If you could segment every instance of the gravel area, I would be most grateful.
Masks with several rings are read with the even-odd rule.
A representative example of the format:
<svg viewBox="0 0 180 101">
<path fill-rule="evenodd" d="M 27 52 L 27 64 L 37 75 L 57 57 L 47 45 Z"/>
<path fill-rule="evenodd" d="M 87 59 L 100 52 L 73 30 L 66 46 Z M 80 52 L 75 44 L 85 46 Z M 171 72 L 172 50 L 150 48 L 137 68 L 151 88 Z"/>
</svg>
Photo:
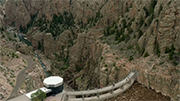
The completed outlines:
<svg viewBox="0 0 180 101">
<path fill-rule="evenodd" d="M 137 82 L 135 82 L 132 87 L 125 92 L 116 97 L 110 99 L 104 100 L 107 101 L 170 101 L 170 97 L 165 96 L 160 93 L 158 93 L 154 90 L 153 89 L 149 89 L 141 84 L 140 84 Z"/>
</svg>

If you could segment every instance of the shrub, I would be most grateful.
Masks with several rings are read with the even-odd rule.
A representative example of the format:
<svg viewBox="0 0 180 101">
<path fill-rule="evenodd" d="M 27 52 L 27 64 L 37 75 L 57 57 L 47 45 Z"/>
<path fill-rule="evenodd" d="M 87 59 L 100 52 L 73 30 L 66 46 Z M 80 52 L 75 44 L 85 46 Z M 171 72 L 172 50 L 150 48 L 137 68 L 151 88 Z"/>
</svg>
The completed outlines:
<svg viewBox="0 0 180 101">
<path fill-rule="evenodd" d="M 46 93 L 39 89 L 35 92 L 36 93 L 31 94 L 32 101 L 43 101 L 46 97 Z"/>
<path fill-rule="evenodd" d="M 142 30 L 138 29 L 138 38 L 140 38 L 143 34 Z"/>
<path fill-rule="evenodd" d="M 167 53 L 171 52 L 171 51 L 167 46 L 165 49 L 165 53 Z"/>
<path fill-rule="evenodd" d="M 149 53 L 147 51 L 144 55 L 144 57 L 148 57 L 149 55 Z"/>
<path fill-rule="evenodd" d="M 136 47 L 136 49 L 140 54 L 141 50 L 139 44 L 137 42 Z"/>
<path fill-rule="evenodd" d="M 144 12 L 145 10 L 146 16 L 147 17 L 150 15 L 149 12 L 146 7 L 143 7 Z"/>
<path fill-rule="evenodd" d="M 158 14 L 159 15 L 163 8 L 162 4 L 161 3 Z"/>
<path fill-rule="evenodd" d="M 115 66 L 115 70 L 118 71 L 119 69 L 119 68 Z"/>
<path fill-rule="evenodd" d="M 179 63 L 175 60 L 172 61 L 172 62 L 174 66 L 177 66 Z"/>
<path fill-rule="evenodd" d="M 118 42 L 121 42 L 125 40 L 125 35 L 123 34 L 119 37 Z"/>
<path fill-rule="evenodd" d="M 107 64 L 105 64 L 105 67 L 107 67 Z"/>
<path fill-rule="evenodd" d="M 12 58 L 17 57 L 15 58 L 19 58 L 19 56 L 14 53 L 12 53 Z"/>
<path fill-rule="evenodd" d="M 151 0 L 151 4 L 149 10 L 150 14 L 153 14 L 154 12 L 155 5 L 157 4 L 157 0 Z"/>
<path fill-rule="evenodd" d="M 26 65 L 26 62 L 23 58 L 23 61 Z"/>
<path fill-rule="evenodd" d="M 128 33 L 125 37 L 125 42 L 127 43 L 130 39 L 130 35 Z"/>
<path fill-rule="evenodd" d="M 173 60 L 173 55 L 175 54 L 174 51 L 171 51 L 169 55 L 169 60 Z"/>
<path fill-rule="evenodd" d="M 114 61 L 113 66 L 116 66 L 116 63 Z"/>
<path fill-rule="evenodd" d="M 106 71 L 108 71 L 107 67 L 105 70 Z"/>
<path fill-rule="evenodd" d="M 158 56 L 159 57 L 160 57 L 160 53 L 159 44 L 156 40 L 155 51 L 155 52 Z"/>
<path fill-rule="evenodd" d="M 147 23 L 145 23 L 145 27 L 147 27 Z"/>
<path fill-rule="evenodd" d="M 133 56 L 130 56 L 129 59 L 129 61 L 132 61 L 134 59 Z"/>
<path fill-rule="evenodd" d="M 140 23 L 140 28 L 142 26 L 144 22 L 143 17 L 141 14 L 139 25 Z"/>
<path fill-rule="evenodd" d="M 132 48 L 134 46 L 129 45 L 127 48 L 128 50 Z"/>
<path fill-rule="evenodd" d="M 122 51 L 123 49 L 123 47 L 122 47 L 118 50 Z"/>
<path fill-rule="evenodd" d="M 69 68 L 67 67 L 69 66 L 64 66 L 60 68 L 59 71 L 62 71 L 63 69 L 63 71 Z"/>
</svg>

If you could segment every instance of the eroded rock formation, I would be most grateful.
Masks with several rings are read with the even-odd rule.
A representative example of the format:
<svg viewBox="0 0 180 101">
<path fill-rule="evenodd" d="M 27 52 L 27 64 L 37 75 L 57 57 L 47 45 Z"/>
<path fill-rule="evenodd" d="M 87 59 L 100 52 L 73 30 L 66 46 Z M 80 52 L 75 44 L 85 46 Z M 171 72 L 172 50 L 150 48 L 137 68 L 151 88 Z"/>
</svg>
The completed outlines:
<svg viewBox="0 0 180 101">
<path fill-rule="evenodd" d="M 5 16 L 4 20 L 7 25 L 15 26 L 21 30 L 26 29 L 28 38 L 32 43 L 34 49 L 40 49 L 48 58 L 52 59 L 53 63 L 51 69 L 56 76 L 58 74 L 64 76 L 66 82 L 76 89 L 86 89 L 94 87 L 104 86 L 120 80 L 133 69 L 137 70 L 139 73 L 138 82 L 156 90 L 156 91 L 169 96 L 176 101 L 180 93 L 179 89 L 180 85 L 179 84 L 180 58 L 179 54 L 180 50 L 180 35 L 179 31 L 180 11 L 180 2 L 177 0 L 150 0 L 146 1 L 140 0 L 75 0 L 43 0 L 39 1 L 35 0 L 10 1 L 5 3 Z M 44 48 L 37 48 L 41 46 Z"/>
</svg>

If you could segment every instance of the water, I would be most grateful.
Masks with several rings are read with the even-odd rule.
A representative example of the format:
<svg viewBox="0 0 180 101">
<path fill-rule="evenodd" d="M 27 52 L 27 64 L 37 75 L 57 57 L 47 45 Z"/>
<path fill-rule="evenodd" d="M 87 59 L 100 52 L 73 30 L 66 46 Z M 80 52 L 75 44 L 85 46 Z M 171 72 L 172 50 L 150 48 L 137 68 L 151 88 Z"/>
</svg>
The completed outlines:
<svg viewBox="0 0 180 101">
<path fill-rule="evenodd" d="M 20 40 L 21 41 L 28 45 L 28 46 L 32 46 L 31 42 L 25 39 L 24 36 L 24 35 L 17 33 L 18 36 Z"/>
<path fill-rule="evenodd" d="M 43 68 L 46 75 L 48 78 L 51 74 L 45 70 L 48 69 L 46 67 L 43 63 L 41 59 L 38 54 L 34 55 L 37 57 L 42 67 Z M 28 46 L 32 46 L 32 43 L 24 38 L 24 35 L 17 33 L 18 36 L 20 40 L 21 41 L 28 45 Z"/>
<path fill-rule="evenodd" d="M 48 69 L 46 67 L 43 63 L 41 59 L 37 53 L 36 56 L 38 59 L 42 67 L 43 68 L 46 75 L 48 78 L 51 74 L 45 70 Z"/>
</svg>

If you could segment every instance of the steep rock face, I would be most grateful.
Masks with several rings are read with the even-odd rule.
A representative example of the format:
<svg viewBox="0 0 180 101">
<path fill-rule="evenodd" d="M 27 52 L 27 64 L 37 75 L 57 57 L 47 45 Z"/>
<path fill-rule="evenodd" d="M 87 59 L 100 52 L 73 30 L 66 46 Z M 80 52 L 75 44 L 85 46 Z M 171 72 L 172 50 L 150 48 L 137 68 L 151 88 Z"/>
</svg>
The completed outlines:
<svg viewBox="0 0 180 101">
<path fill-rule="evenodd" d="M 23 3 L 24 2 L 16 2 L 9 0 L 8 2 L 7 0 L 5 7 L 5 11 L 6 17 L 4 19 L 5 23 L 9 25 L 14 24 L 15 24 L 15 26 L 19 27 L 21 24 L 23 27 L 26 26 L 31 19 L 30 15 L 26 9 L 26 8 Z"/>
<path fill-rule="evenodd" d="M 54 50 L 55 46 L 54 45 L 54 40 L 51 34 L 52 33 L 46 33 L 46 35 L 44 37 L 44 52 L 46 56 L 50 57 L 50 56 Z"/>
<path fill-rule="evenodd" d="M 177 37 L 180 33 L 179 32 L 179 22 L 180 18 L 179 11 L 180 11 L 179 7 L 176 6 L 179 4 L 179 1 L 173 1 L 168 5 L 170 6 L 164 6 L 164 7 L 161 13 L 160 18 L 161 18 L 160 20 L 158 34 L 157 39 L 160 44 L 160 48 L 162 52 L 165 51 L 165 47 L 168 46 L 169 48 L 172 44 L 173 43 L 178 43 L 175 41 Z M 179 49 L 180 47 L 180 46 L 175 44 L 175 48 Z"/>
<path fill-rule="evenodd" d="M 179 85 L 178 84 L 177 76 L 180 65 L 174 66 L 166 62 L 172 61 L 168 59 L 169 53 L 164 54 L 166 49 L 174 46 L 174 52 L 177 53 L 180 47 L 179 20 L 179 1 L 177 0 L 169 1 L 171 0 L 150 0 L 146 1 L 140 0 L 77 0 L 54 0 L 44 1 L 28 0 L 24 2 L 20 1 L 16 4 L 15 2 L 6 2 L 6 18 L 3 20 L 9 25 L 14 22 L 17 27 L 21 25 L 25 27 L 29 22 L 32 15 L 37 14 L 37 20 L 41 18 L 44 14 L 49 23 L 53 19 L 53 15 L 66 15 L 66 13 L 72 13 L 75 24 L 74 26 L 75 36 L 71 30 L 72 30 L 69 26 L 66 30 L 54 37 L 50 34 L 44 34 L 42 39 L 37 38 L 38 34 L 36 33 L 30 35 L 31 41 L 36 49 L 38 46 L 38 41 L 43 40 L 44 52 L 47 57 L 54 59 L 54 65 L 52 65 L 52 70 L 59 75 L 66 75 L 66 81 L 75 88 L 80 89 L 85 89 L 101 85 L 107 85 L 121 79 L 117 77 L 126 75 L 131 69 L 128 69 L 128 59 L 119 61 L 120 58 L 124 59 L 123 55 L 129 58 L 130 56 L 135 58 L 136 63 L 132 67 L 137 69 L 140 73 L 138 80 L 141 83 L 156 90 L 161 92 L 165 95 L 171 96 L 172 98 L 177 99 Z M 111 55 L 114 53 L 107 53 L 112 50 L 107 44 L 108 51 L 104 49 L 100 51 L 101 47 L 106 47 L 106 45 L 99 44 L 94 36 L 100 34 L 95 32 L 86 35 L 81 33 L 90 33 L 92 28 L 93 31 L 98 29 L 105 34 L 116 35 L 116 42 L 112 43 L 117 45 L 118 48 L 115 52 L 116 55 Z M 144 53 L 153 54 L 158 54 L 159 57 L 154 56 L 155 58 L 147 60 L 144 64 L 139 65 L 138 59 L 140 62 L 144 60 L 141 56 L 146 54 Z M 162 62 L 149 65 L 147 63 L 153 63 L 152 60 L 162 59 L 166 58 Z M 174 61 L 180 62 L 178 53 L 177 55 L 172 56 Z M 92 83 L 88 80 L 92 76 L 94 76 L 92 85 L 87 85 Z M 159 66 L 159 64 L 165 62 L 167 66 Z M 119 49 L 127 51 L 118 53 Z M 101 70 L 101 76 L 96 74 Z M 163 70 L 166 74 L 158 71 Z M 99 60 L 100 56 L 104 59 Z M 101 79 L 96 81 L 95 78 Z M 63 74 L 63 69 L 66 73 Z M 59 26 L 57 24 L 53 27 Z M 176 91 L 174 93 L 170 90 Z M 139 57 L 136 57 L 137 53 Z M 104 61 L 101 63 L 98 61 Z M 152 69 L 156 67 L 158 69 Z M 165 88 L 161 88 L 162 85 Z M 120 69 L 120 74 L 118 74 Z"/>
<path fill-rule="evenodd" d="M 65 81 L 69 81 L 73 80 L 73 83 L 69 84 L 73 86 L 74 86 L 75 89 L 82 89 L 80 90 L 87 89 L 93 87 L 99 87 L 100 76 L 99 71 L 100 73 L 99 63 L 100 62 L 96 60 L 99 60 L 102 52 L 101 48 L 103 47 L 96 41 L 97 39 L 96 35 L 94 33 L 94 35 L 90 33 L 88 34 L 83 33 L 79 33 L 77 40 L 77 42 L 74 46 L 69 49 L 69 62 L 70 66 L 67 70 L 67 71 L 64 76 L 65 76 Z M 70 73 L 71 72 L 73 73 Z"/>
</svg>

